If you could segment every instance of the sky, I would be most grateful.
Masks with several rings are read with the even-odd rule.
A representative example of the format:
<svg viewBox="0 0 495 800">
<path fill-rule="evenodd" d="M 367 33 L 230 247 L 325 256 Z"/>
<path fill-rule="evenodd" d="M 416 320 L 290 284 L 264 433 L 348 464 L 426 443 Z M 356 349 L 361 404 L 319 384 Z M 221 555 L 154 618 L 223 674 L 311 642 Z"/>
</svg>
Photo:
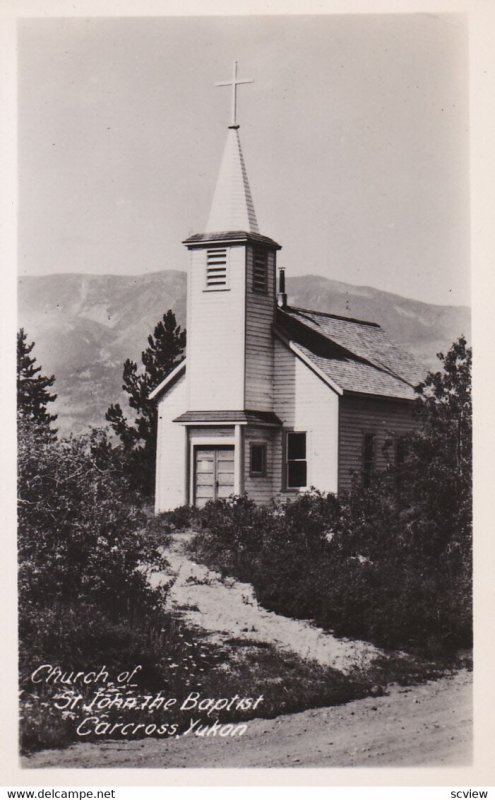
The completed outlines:
<svg viewBox="0 0 495 800">
<path fill-rule="evenodd" d="M 254 83 L 238 88 L 240 135 L 260 231 L 283 245 L 278 260 L 289 276 L 315 274 L 357 285 L 371 286 L 423 301 L 444 304 L 469 304 L 469 158 L 467 32 L 463 15 L 423 13 L 419 14 L 294 16 L 75 18 L 19 19 L 18 74 L 19 274 L 36 275 L 64 272 L 132 274 L 187 268 L 187 252 L 181 243 L 186 236 L 204 231 L 229 123 L 231 90 L 213 85 L 231 77 L 233 59 L 239 60 L 239 78 L 254 78 Z"/>
</svg>

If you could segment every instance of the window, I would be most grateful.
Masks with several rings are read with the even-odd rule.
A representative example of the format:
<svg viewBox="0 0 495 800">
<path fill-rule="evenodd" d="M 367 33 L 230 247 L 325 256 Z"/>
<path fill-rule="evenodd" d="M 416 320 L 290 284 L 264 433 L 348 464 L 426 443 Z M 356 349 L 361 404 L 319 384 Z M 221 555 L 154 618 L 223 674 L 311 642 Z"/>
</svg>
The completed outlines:
<svg viewBox="0 0 495 800">
<path fill-rule="evenodd" d="M 374 467 L 375 457 L 375 442 L 376 438 L 374 433 L 364 433 L 363 450 L 363 484 L 364 488 L 369 488 Z"/>
<path fill-rule="evenodd" d="M 267 447 L 265 443 L 251 443 L 250 448 L 250 476 L 255 477 L 265 477 L 267 473 Z"/>
<path fill-rule="evenodd" d="M 403 466 L 407 455 L 407 441 L 405 437 L 401 436 L 396 440 L 395 445 L 395 462 L 397 467 Z"/>
<path fill-rule="evenodd" d="M 207 250 L 206 283 L 206 289 L 212 290 L 217 289 L 222 289 L 227 287 L 227 248 L 215 248 Z"/>
<path fill-rule="evenodd" d="M 253 283 L 252 287 L 254 292 L 267 294 L 268 289 L 268 254 L 266 250 L 259 249 L 255 248 L 253 254 Z"/>
<path fill-rule="evenodd" d="M 395 463 L 396 469 L 395 473 L 396 481 L 396 488 L 400 491 L 402 490 L 405 473 L 404 467 L 408 451 L 406 438 L 402 436 L 395 441 Z"/>
<path fill-rule="evenodd" d="M 307 471 L 306 448 L 306 432 L 291 432 L 287 434 L 286 448 L 287 450 L 287 488 L 298 488 L 307 486 Z"/>
</svg>

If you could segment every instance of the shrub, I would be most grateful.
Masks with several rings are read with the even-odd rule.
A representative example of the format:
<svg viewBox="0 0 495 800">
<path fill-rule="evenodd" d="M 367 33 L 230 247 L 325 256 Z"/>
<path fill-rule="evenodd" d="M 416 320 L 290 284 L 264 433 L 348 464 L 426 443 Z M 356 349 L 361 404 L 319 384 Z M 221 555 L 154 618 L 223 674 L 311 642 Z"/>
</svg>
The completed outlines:
<svg viewBox="0 0 495 800">
<path fill-rule="evenodd" d="M 137 497 L 123 478 L 118 463 L 112 462 L 112 450 L 105 447 L 105 435 L 97 431 L 85 437 L 50 441 L 37 426 L 21 423 L 19 427 L 19 505 L 18 524 L 19 588 L 22 601 L 21 614 L 33 606 L 62 601 L 72 602 L 82 597 L 115 615 L 128 611 L 132 607 L 146 611 L 156 607 L 160 599 L 157 592 L 151 590 L 147 578 L 149 571 L 163 568 L 164 562 L 158 550 L 144 535 L 145 518 Z"/>
<path fill-rule="evenodd" d="M 42 748 L 63 746 L 79 739 L 75 728 L 87 714 L 83 707 L 99 688 L 115 695 L 116 684 L 78 684 L 73 694 L 82 696 L 82 703 L 72 710 L 58 710 L 53 703 L 60 691 L 66 692 L 71 686 L 32 682 L 32 672 L 44 663 L 59 667 L 65 672 L 91 672 L 103 667 L 111 677 L 140 665 L 135 687 L 126 691 L 127 701 L 161 693 L 181 703 L 191 690 L 211 697 L 264 695 L 263 707 L 255 712 L 224 711 L 218 715 L 223 721 L 286 713 L 325 703 L 340 703 L 367 693 L 367 684 L 265 646 L 221 647 L 204 640 L 199 632 L 189 629 L 179 618 L 162 609 L 168 585 L 153 589 L 148 579 L 152 572 L 163 568 L 164 519 L 176 527 L 188 524 L 190 511 L 185 509 L 148 522 L 137 497 L 123 477 L 119 453 L 114 451 L 104 434 L 98 431 L 84 437 L 55 441 L 34 425 L 19 425 L 19 536 L 21 745 L 24 752 Z M 271 552 L 273 570 L 277 551 L 261 538 L 270 524 L 270 538 L 281 545 L 280 510 L 260 509 L 245 499 L 232 499 L 208 506 L 203 512 L 204 542 L 217 541 L 216 558 L 225 557 L 224 570 L 236 567 L 244 574 L 251 563 L 256 563 L 257 574 L 263 575 L 263 559 Z M 306 552 L 319 537 L 325 508 L 333 505 L 333 500 L 320 496 L 312 502 L 305 498 L 291 509 L 292 552 Z M 150 710 L 139 705 L 128 712 L 116 706 L 97 714 L 107 723 L 163 723 L 163 709 Z M 190 712 L 172 716 L 181 730 L 189 724 Z M 83 741 L 102 741 L 93 731 Z M 305 518 L 312 520 L 313 528 L 300 526 Z M 206 712 L 194 715 L 211 724 Z"/>
<path fill-rule="evenodd" d="M 231 497 L 231 498 L 208 502 L 202 510 L 196 512 L 201 533 L 195 540 L 194 547 L 204 562 L 216 568 L 223 574 L 233 574 L 242 580 L 249 580 L 256 567 L 263 534 L 274 521 L 269 511 L 246 497 Z"/>
<path fill-rule="evenodd" d="M 382 483 L 364 491 L 358 484 L 351 493 L 340 501 L 334 496 L 314 492 L 303 495 L 289 505 L 262 509 L 246 498 L 232 498 L 207 505 L 198 515 L 204 529 L 192 541 L 191 548 L 196 557 L 221 572 L 252 583 L 259 602 L 268 609 L 297 618 L 308 618 L 339 635 L 359 637 L 386 647 L 418 650 L 434 655 L 471 645 L 470 568 L 461 548 L 448 544 L 438 557 L 426 554 L 421 538 L 415 535 L 414 516 L 395 505 L 386 488 L 389 483 L 385 475 Z"/>
<path fill-rule="evenodd" d="M 195 517 L 195 509 L 188 505 L 183 505 L 171 511 L 163 512 L 156 517 L 158 523 L 169 530 L 173 530 L 180 531 L 189 528 L 193 522 Z"/>
<path fill-rule="evenodd" d="M 123 478 L 118 459 L 103 432 L 95 431 L 85 437 L 56 440 L 46 433 L 45 427 L 21 419 L 18 427 L 19 499 L 18 525 L 19 641 L 20 687 L 24 691 L 22 737 L 23 747 L 45 746 L 65 742 L 68 726 L 62 719 L 55 725 L 50 696 L 54 687 L 46 687 L 41 693 L 29 694 L 31 672 L 42 663 L 49 663 L 76 670 L 93 669 L 98 663 L 124 670 L 128 664 L 143 663 L 142 681 L 156 684 L 161 662 L 157 654 L 157 631 L 166 630 L 168 621 L 162 610 L 167 587 L 152 588 L 149 581 L 151 572 L 163 569 L 166 562 L 144 529 L 145 517 L 137 497 Z"/>
</svg>

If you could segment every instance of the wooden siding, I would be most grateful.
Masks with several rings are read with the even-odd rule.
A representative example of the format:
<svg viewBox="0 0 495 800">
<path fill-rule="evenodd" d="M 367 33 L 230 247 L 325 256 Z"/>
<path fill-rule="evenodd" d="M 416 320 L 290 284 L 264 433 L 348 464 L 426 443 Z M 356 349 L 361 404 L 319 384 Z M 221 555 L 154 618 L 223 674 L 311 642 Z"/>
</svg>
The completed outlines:
<svg viewBox="0 0 495 800">
<path fill-rule="evenodd" d="M 273 493 L 274 446 L 276 438 L 276 434 L 271 429 L 250 427 L 243 430 L 244 483 L 244 492 L 258 504 L 268 504 L 272 499 Z M 250 442 L 266 444 L 267 450 L 266 476 L 255 477 L 250 475 Z"/>
<path fill-rule="evenodd" d="M 277 432 L 275 439 L 273 471 L 274 478 L 273 489 L 275 494 L 284 489 L 284 437 L 286 429 L 307 432 L 307 465 L 308 487 L 312 486 L 323 491 L 336 491 L 338 471 L 338 395 L 280 341 L 275 340 L 274 411 L 283 423 L 284 430 Z"/>
<path fill-rule="evenodd" d="M 245 336 L 245 247 L 241 245 L 227 248 L 227 290 L 206 291 L 206 268 L 207 248 L 192 249 L 188 283 L 187 346 L 189 396 L 186 406 L 188 410 L 239 410 L 244 408 L 244 358 Z"/>
<path fill-rule="evenodd" d="M 188 427 L 189 439 L 203 439 L 223 437 L 234 437 L 234 426 L 225 426 L 209 425 L 211 426 L 197 427 Z"/>
<path fill-rule="evenodd" d="M 171 421 L 184 411 L 186 403 L 186 379 L 184 374 L 163 396 L 158 405 L 157 455 L 156 470 L 155 509 L 157 513 L 173 509 L 187 502 L 186 495 L 186 434 L 184 426 Z"/>
<path fill-rule="evenodd" d="M 276 256 L 274 251 L 267 251 L 267 293 L 253 291 L 254 248 L 250 245 L 246 251 L 246 324 L 245 389 L 245 408 L 270 412 L 273 408 L 273 338 L 272 329 L 275 313 L 276 269 Z"/>
<path fill-rule="evenodd" d="M 339 479 L 338 484 L 339 492 L 350 489 L 353 470 L 362 474 L 364 438 L 366 434 L 375 434 L 375 467 L 379 469 L 386 467 L 386 455 L 383 451 L 384 443 L 391 438 L 395 439 L 416 427 L 412 415 L 412 402 L 367 396 L 344 395 L 340 400 L 339 427 Z"/>
</svg>

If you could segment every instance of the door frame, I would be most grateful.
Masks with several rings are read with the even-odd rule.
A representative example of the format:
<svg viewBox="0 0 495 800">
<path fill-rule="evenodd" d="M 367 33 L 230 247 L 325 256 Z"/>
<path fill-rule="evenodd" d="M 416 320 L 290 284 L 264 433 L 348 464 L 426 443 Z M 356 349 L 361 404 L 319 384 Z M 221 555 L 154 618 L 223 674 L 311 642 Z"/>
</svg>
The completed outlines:
<svg viewBox="0 0 495 800">
<path fill-rule="evenodd" d="M 195 483 L 195 450 L 197 446 L 211 447 L 212 448 L 224 446 L 229 447 L 233 447 L 234 453 L 234 494 L 241 494 L 241 458 L 240 435 L 237 431 L 240 426 L 235 425 L 236 429 L 235 436 L 210 436 L 200 437 L 194 436 L 189 439 L 189 489 L 188 493 L 190 505 L 194 505 Z"/>
<path fill-rule="evenodd" d="M 223 452 L 227 452 L 232 455 L 232 471 L 231 475 L 232 479 L 232 488 L 229 494 L 234 493 L 235 475 L 235 446 L 231 444 L 226 444 L 222 443 L 221 445 L 205 445 L 207 444 L 196 445 L 193 452 L 194 458 L 193 481 L 194 479 L 193 490 L 193 503 L 196 504 L 196 492 L 198 488 L 197 483 L 198 474 L 197 467 L 198 456 L 202 451 L 206 451 L 213 455 L 213 500 L 218 500 L 218 464 L 219 454 Z"/>
</svg>

